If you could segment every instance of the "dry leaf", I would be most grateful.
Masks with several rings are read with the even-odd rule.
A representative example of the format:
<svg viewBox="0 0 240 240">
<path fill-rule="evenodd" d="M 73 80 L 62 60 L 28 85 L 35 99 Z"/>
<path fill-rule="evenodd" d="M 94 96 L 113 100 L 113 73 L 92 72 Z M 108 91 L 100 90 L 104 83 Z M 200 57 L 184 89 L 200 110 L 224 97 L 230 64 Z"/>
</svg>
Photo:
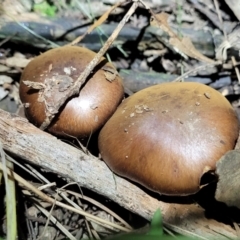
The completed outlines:
<svg viewBox="0 0 240 240">
<path fill-rule="evenodd" d="M 27 65 L 32 59 L 25 59 L 17 57 L 11 57 L 4 59 L 0 60 L 0 63 L 4 64 L 9 67 L 14 67 L 25 68 Z"/>
<path fill-rule="evenodd" d="M 158 26 L 170 36 L 169 43 L 178 51 L 182 54 L 184 54 L 188 56 L 199 60 L 200 61 L 210 63 L 212 64 L 216 62 L 215 61 L 207 57 L 202 54 L 195 48 L 190 39 L 186 37 L 180 38 L 171 28 L 168 23 L 168 19 L 169 15 L 163 12 L 154 16 L 153 15 L 154 19 L 151 23 L 152 26 Z"/>
<path fill-rule="evenodd" d="M 114 81 L 116 77 L 118 74 L 118 72 L 114 69 L 108 66 L 105 66 L 100 69 L 103 69 L 105 71 L 104 74 L 106 78 L 106 80 L 110 81 L 110 82 Z"/>
<path fill-rule="evenodd" d="M 109 82 L 113 82 L 115 80 L 116 76 L 116 75 L 109 72 L 105 72 L 104 74 L 107 81 L 108 79 Z"/>
<path fill-rule="evenodd" d="M 216 173 L 219 177 L 219 180 L 217 184 L 217 187 L 215 195 L 216 200 L 223 202 L 229 206 L 234 206 L 240 208 L 240 150 L 234 150 L 227 152 L 217 163 L 216 169 Z"/>
<path fill-rule="evenodd" d="M 11 84 L 13 81 L 14 80 L 10 77 L 6 75 L 0 75 L 0 85 L 2 85 L 6 83 Z"/>
</svg>

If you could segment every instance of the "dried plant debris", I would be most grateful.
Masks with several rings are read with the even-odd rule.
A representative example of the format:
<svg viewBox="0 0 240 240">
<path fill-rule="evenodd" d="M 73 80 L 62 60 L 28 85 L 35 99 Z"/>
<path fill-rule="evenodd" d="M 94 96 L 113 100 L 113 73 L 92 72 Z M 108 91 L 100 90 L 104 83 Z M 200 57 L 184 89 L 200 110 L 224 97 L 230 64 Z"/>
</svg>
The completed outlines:
<svg viewBox="0 0 240 240">
<path fill-rule="evenodd" d="M 216 200 L 226 203 L 229 206 L 234 206 L 240 208 L 240 193 L 239 195 L 240 187 L 240 180 L 239 182 L 240 174 L 240 150 L 232 150 L 225 154 L 217 163 L 216 174 L 217 174 L 219 179 L 217 185 L 217 187 L 215 195 Z"/>
<path fill-rule="evenodd" d="M 21 68 L 27 67 L 25 66 L 32 60 L 30 59 L 26 59 L 25 57 L 23 58 L 24 57 L 17 55 L 19 54 L 17 54 L 10 57 L 9 57 L 5 59 L 0 59 L 0 63 L 3 65 L 8 66 L 6 67 Z"/>
<path fill-rule="evenodd" d="M 225 0 L 225 1 L 228 5 L 230 9 L 234 12 L 235 15 L 238 19 L 240 22 L 240 5 L 238 0 Z"/>
<path fill-rule="evenodd" d="M 223 41 L 220 45 L 216 50 L 216 59 L 224 61 L 226 61 L 228 57 L 227 52 L 228 49 L 232 48 L 239 52 L 240 50 L 240 40 L 239 42 L 240 36 L 240 26 L 238 25 L 227 37 L 227 39 Z"/>
<path fill-rule="evenodd" d="M 217 89 L 230 100 L 240 117 L 240 86 L 234 70 L 239 69 L 239 54 L 240 46 L 238 42 L 240 35 L 239 26 L 235 23 L 239 19 L 238 0 L 217 1 L 221 8 L 217 9 L 213 0 L 181 0 L 177 1 L 161 0 L 143 0 L 143 4 L 139 4 L 139 8 L 130 16 L 108 52 L 109 57 L 118 69 L 126 87 L 129 91 L 126 95 L 156 84 L 173 81 L 190 81 L 203 83 Z M 31 61 L 32 57 L 46 51 L 51 46 L 71 44 L 83 45 L 92 49 L 97 52 L 115 29 L 132 3 L 128 5 L 120 6 L 119 0 L 89 1 L 79 1 L 71 0 L 67 1 L 15 0 L 4 0 L 1 8 L 3 8 L 0 36 L 0 108 L 5 109 L 6 99 L 19 104 L 18 81 L 19 76 L 25 66 Z M 25 206 L 25 220 L 29 228 L 26 234 L 33 239 L 39 238 L 46 239 L 100 239 L 120 230 L 112 226 L 115 224 L 128 230 L 132 228 L 118 216 L 119 212 L 113 213 L 98 201 L 98 194 L 91 200 L 78 189 L 58 188 L 67 180 L 56 175 L 53 180 L 56 184 L 41 179 L 47 178 L 48 172 L 37 173 L 29 166 L 25 166 L 38 180 L 22 175 L 28 183 L 32 183 L 34 187 L 53 200 L 51 204 L 34 192 L 21 188 Z M 240 186 L 238 179 L 240 166 L 240 150 L 229 151 L 217 164 L 216 173 L 219 179 L 215 196 L 218 201 L 240 208 L 240 197 L 238 193 Z M 55 76 L 42 83 L 25 82 L 31 87 L 40 90 L 39 101 L 43 101 L 44 97 L 50 98 L 53 91 L 61 93 L 57 103 L 73 85 L 70 75 L 71 69 L 65 67 L 63 75 Z M 174 208 L 168 207 L 173 222 L 184 222 L 183 230 L 195 231 L 203 225 L 205 232 L 213 231 L 211 224 L 205 219 L 203 224 L 198 223 L 190 206 L 187 212 L 185 204 L 180 218 L 175 218 Z M 147 105 L 139 103 L 134 108 L 127 116 L 132 121 L 144 114 L 152 114 L 155 110 Z M 33 7 L 40 2 L 48 2 L 54 11 L 51 20 Z M 113 84 L 119 73 L 108 68 L 103 68 L 105 79 Z M 77 212 L 81 208 L 84 212 L 111 223 L 107 227 L 103 224 L 91 220 Z M 123 129 L 125 134 L 129 134 L 134 122 Z M 208 92 L 204 92 L 203 97 L 207 100 L 212 100 L 212 95 Z M 72 211 L 59 205 L 67 203 L 76 210 Z M 40 37 L 28 32 L 24 26 L 31 26 L 30 30 L 35 31 Z M 91 109 L 95 111 L 100 108 L 100 104 L 92 104 Z M 2 228 L 6 234 L 6 221 L 3 221 Z M 34 53 L 28 53 L 30 46 L 34 48 Z M 196 101 L 196 108 L 202 107 L 200 102 Z M 139 215 L 143 212 L 145 208 L 139 207 Z M 169 114 L 167 107 L 161 114 Z M 82 147 L 91 156 L 90 150 L 83 146 Z M 230 234 L 232 229 L 227 228 L 226 235 Z M 151 13 L 155 13 L 152 22 L 150 20 Z M 231 60 L 233 55 L 236 59 L 234 65 Z M 214 235 L 219 236 L 219 231 L 214 230 Z M 230 226 L 222 224 L 219 229 Z M 176 119 L 181 124 L 185 123 L 180 119 Z M 230 9 L 223 8 L 227 3 Z M 47 42 L 54 39 L 53 45 Z M 144 7 L 151 7 L 152 12 Z M 236 25 L 235 29 L 231 33 L 231 29 Z M 16 138 L 20 142 L 21 135 Z M 94 121 L 99 121 L 97 115 Z M 55 105 L 48 107 L 54 109 Z M 110 202 L 107 198 L 106 205 Z M 63 198 L 63 192 L 67 198 Z M 215 58 L 220 62 L 216 63 Z"/>
<path fill-rule="evenodd" d="M 214 62 L 213 60 L 203 55 L 195 48 L 190 39 L 186 37 L 180 38 L 172 29 L 169 25 L 168 22 L 169 15 L 165 13 L 161 13 L 159 14 L 154 16 L 152 22 L 150 23 L 154 26 L 158 26 L 167 33 L 168 33 L 169 37 L 170 37 L 169 42 L 175 49 L 177 51 L 184 55 L 197 59 L 201 61 L 213 64 Z"/>
<path fill-rule="evenodd" d="M 41 172 L 27 164 L 23 165 L 11 158 L 10 159 L 22 169 L 27 172 L 26 176 L 32 176 L 31 183 L 20 177 L 16 177 L 16 172 L 14 176 L 23 188 L 22 191 L 23 198 L 25 199 L 25 211 L 27 224 L 30 226 L 36 226 L 28 228 L 28 236 L 48 239 L 52 239 L 65 236 L 69 239 L 83 239 L 83 235 L 87 239 L 92 239 L 94 237 L 98 239 L 109 235 L 120 230 L 125 231 L 129 231 L 131 228 L 124 220 L 100 202 L 84 195 L 80 188 L 80 193 L 68 190 L 68 185 L 76 185 L 70 188 L 79 190 L 80 187 L 75 183 L 69 183 L 58 189 L 55 182 L 51 182 L 44 176 L 44 172 Z M 4 221 L 3 231 L 6 233 L 6 221 Z M 52 204 L 47 200 L 52 199 Z M 0 162 L 0 170 L 2 166 Z M 64 178 L 60 180 L 64 182 Z M 25 189 L 32 189 L 30 191 Z"/>
</svg>

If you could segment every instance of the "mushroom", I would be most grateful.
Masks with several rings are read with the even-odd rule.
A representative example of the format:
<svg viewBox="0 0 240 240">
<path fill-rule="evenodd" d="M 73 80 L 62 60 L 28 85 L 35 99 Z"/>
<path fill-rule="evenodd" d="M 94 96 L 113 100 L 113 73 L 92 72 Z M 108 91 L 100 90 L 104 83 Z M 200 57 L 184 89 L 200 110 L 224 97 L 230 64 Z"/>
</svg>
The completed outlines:
<svg viewBox="0 0 240 240">
<path fill-rule="evenodd" d="M 102 158 L 114 172 L 124 177 L 141 184 L 147 188 L 158 193 L 168 195 L 177 195 L 182 196 L 196 193 L 200 188 L 200 180 L 204 173 L 215 170 L 216 164 L 220 157 L 230 150 L 234 148 L 239 130 L 239 124 L 237 116 L 234 110 L 226 98 L 222 96 L 219 92 L 205 85 L 199 83 L 185 82 L 175 82 L 156 85 L 145 89 L 138 92 L 123 101 L 116 111 L 101 130 L 98 140 L 99 148 Z"/>
<path fill-rule="evenodd" d="M 113 113 L 123 98 L 123 87 L 121 78 L 117 74 L 116 70 L 112 64 L 107 62 L 103 57 L 100 63 L 96 67 L 81 90 L 79 96 L 75 96 L 69 100 L 57 115 L 48 129 L 48 131 L 57 135 L 64 136 L 69 135 L 83 138 L 87 137 L 101 127 Z M 46 117 L 45 109 L 45 105 L 41 98 L 42 91 L 30 88 L 23 81 L 28 81 L 43 84 L 49 88 L 50 101 L 56 101 L 59 97 L 59 91 L 63 91 L 71 85 L 76 80 L 87 65 L 94 57 L 96 53 L 83 47 L 71 46 L 65 46 L 50 50 L 38 56 L 27 65 L 22 74 L 20 84 L 20 98 L 25 107 L 25 112 L 28 119 L 37 126 L 41 125 Z M 59 83 L 59 89 L 53 93 L 51 86 L 50 81 Z"/>
</svg>

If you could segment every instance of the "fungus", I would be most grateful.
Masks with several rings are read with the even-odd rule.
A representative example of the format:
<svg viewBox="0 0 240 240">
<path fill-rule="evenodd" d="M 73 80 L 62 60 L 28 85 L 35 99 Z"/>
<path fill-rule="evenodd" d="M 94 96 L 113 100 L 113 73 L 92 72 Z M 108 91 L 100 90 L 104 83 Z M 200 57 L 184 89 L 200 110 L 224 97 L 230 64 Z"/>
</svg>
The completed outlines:
<svg viewBox="0 0 240 240">
<path fill-rule="evenodd" d="M 48 131 L 57 135 L 65 136 L 69 135 L 82 138 L 87 137 L 102 126 L 114 112 L 123 97 L 123 87 L 121 78 L 116 74 L 116 71 L 112 64 L 107 62 L 103 57 L 101 61 L 96 67 L 93 72 L 88 78 L 81 90 L 79 96 L 72 97 L 60 110 L 53 120 L 52 124 L 49 126 Z M 31 81 L 36 83 L 48 85 L 50 98 L 53 103 L 59 98 L 58 93 L 73 84 L 87 65 L 94 57 L 96 53 L 83 47 L 71 46 L 65 46 L 47 51 L 34 59 L 27 65 L 22 74 L 20 84 L 20 98 L 24 105 L 27 118 L 36 126 L 40 126 L 46 118 L 45 105 L 41 98 L 41 91 L 31 88 L 24 83 L 24 81 Z M 59 82 L 58 91 L 53 92 L 51 85 L 48 84 L 50 80 L 53 82 Z"/>
<path fill-rule="evenodd" d="M 200 180 L 204 173 L 215 170 L 217 161 L 228 151 L 234 148 L 236 140 L 238 136 L 239 128 L 238 118 L 234 110 L 226 98 L 222 96 L 219 92 L 205 85 L 199 83 L 183 82 L 174 82 L 156 85 L 142 90 L 136 93 L 123 101 L 116 111 L 101 130 L 98 141 L 100 152 L 103 159 L 113 171 L 122 176 L 139 183 L 153 191 L 168 195 L 177 195 L 182 196 L 196 193 L 200 188 Z"/>
</svg>

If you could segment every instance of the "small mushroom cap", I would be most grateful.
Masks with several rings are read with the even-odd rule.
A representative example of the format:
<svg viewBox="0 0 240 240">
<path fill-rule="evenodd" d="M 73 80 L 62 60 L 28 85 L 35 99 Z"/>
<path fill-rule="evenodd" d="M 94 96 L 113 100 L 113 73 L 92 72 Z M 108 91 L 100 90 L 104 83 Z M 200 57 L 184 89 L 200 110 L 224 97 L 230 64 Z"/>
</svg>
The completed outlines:
<svg viewBox="0 0 240 240">
<path fill-rule="evenodd" d="M 69 100 L 60 113 L 56 116 L 48 130 L 54 134 L 66 136 L 66 134 L 78 137 L 87 137 L 101 127 L 113 113 L 119 104 L 123 97 L 123 87 L 121 78 L 117 75 L 112 81 L 108 81 L 107 78 L 109 71 L 116 71 L 112 64 L 107 62 L 103 57 L 100 63 L 96 67 L 86 83 L 81 90 L 80 95 Z M 83 47 L 71 46 L 65 46 L 50 50 L 40 55 L 30 62 L 24 70 L 21 77 L 20 86 L 20 97 L 23 103 L 29 103 L 29 107 L 25 106 L 25 111 L 26 115 L 31 122 L 38 126 L 42 124 L 46 117 L 45 110 L 45 106 L 43 102 L 39 101 L 39 90 L 31 89 L 22 82 L 28 80 L 28 81 L 44 83 L 50 79 L 56 78 L 56 80 L 61 79 L 67 85 L 75 82 L 87 65 L 94 57 L 96 53 Z M 52 98 L 59 97 L 55 95 Z"/>
<path fill-rule="evenodd" d="M 196 193 L 200 188 L 200 181 L 203 174 L 208 171 L 215 170 L 215 166 L 220 157 L 230 150 L 234 148 L 239 130 L 239 124 L 237 116 L 234 110 L 228 101 L 217 91 L 205 85 L 198 83 L 184 82 L 176 83 L 166 83 L 153 86 L 140 91 L 123 101 L 117 110 L 101 130 L 98 142 L 101 155 L 103 159 L 109 166 L 112 170 L 121 176 L 128 178 L 139 183 L 153 191 L 168 195 L 187 195 Z"/>
</svg>

